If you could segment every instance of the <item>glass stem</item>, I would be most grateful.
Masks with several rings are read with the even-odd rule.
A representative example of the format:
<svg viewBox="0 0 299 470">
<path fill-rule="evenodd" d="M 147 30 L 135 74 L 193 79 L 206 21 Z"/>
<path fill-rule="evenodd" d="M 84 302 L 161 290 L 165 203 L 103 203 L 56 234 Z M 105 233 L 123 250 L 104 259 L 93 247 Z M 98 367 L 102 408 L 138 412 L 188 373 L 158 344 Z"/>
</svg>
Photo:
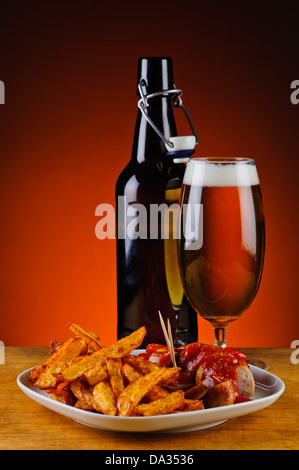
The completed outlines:
<svg viewBox="0 0 299 470">
<path fill-rule="evenodd" d="M 220 346 L 224 348 L 226 347 L 225 339 L 226 327 L 214 327 L 215 339 L 214 345 Z"/>
</svg>

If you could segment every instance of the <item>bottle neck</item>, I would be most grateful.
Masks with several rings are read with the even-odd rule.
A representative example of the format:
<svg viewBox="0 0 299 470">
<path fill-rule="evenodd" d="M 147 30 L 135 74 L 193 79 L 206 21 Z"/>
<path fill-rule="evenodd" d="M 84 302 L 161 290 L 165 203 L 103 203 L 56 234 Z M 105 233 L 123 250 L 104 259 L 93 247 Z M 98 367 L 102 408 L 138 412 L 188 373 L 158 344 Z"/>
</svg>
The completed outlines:
<svg viewBox="0 0 299 470">
<path fill-rule="evenodd" d="M 143 115 L 140 110 L 138 112 L 135 129 L 132 154 L 132 160 L 139 163 L 148 160 L 156 160 L 167 153 L 164 143 Z M 161 96 L 153 98 L 149 101 L 149 105 L 146 110 L 150 118 L 166 138 L 177 136 L 177 132 L 176 127 L 171 99 L 169 95 Z"/>
</svg>

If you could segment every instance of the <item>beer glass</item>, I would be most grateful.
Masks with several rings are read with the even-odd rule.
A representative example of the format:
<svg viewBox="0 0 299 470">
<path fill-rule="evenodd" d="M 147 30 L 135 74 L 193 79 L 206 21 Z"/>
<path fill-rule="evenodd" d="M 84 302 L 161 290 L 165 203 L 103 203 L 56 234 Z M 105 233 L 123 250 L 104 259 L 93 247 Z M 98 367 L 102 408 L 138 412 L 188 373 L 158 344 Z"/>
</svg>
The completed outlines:
<svg viewBox="0 0 299 470">
<path fill-rule="evenodd" d="M 211 158 L 193 158 L 188 161 L 183 182 L 180 204 L 178 247 L 180 273 L 184 291 L 190 303 L 200 316 L 211 323 L 215 332 L 215 344 L 225 347 L 225 333 L 227 325 L 231 322 L 238 319 L 249 306 L 257 293 L 261 279 L 264 258 L 265 234 L 261 192 L 255 161 L 249 158 Z"/>
</svg>

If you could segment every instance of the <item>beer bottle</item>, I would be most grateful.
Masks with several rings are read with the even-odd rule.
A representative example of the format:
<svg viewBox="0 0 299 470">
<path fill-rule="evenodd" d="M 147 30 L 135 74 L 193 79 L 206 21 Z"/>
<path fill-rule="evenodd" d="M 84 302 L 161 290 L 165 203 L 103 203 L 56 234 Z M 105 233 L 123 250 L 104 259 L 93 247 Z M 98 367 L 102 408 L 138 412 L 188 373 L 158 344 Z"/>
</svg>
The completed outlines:
<svg viewBox="0 0 299 470">
<path fill-rule="evenodd" d="M 146 327 L 147 333 L 143 347 L 150 343 L 166 344 L 159 318 L 159 310 L 165 321 L 169 319 L 175 346 L 197 341 L 197 315 L 185 297 L 180 279 L 177 256 L 177 241 L 171 233 L 162 235 L 163 223 L 167 223 L 167 208 L 178 202 L 185 170 L 185 162 L 194 150 L 181 150 L 181 141 L 177 134 L 173 106 L 183 106 L 181 100 L 181 90 L 176 89 L 173 82 L 172 60 L 168 57 L 145 57 L 139 59 L 137 78 L 138 110 L 131 159 L 118 178 L 116 186 L 117 232 L 117 254 L 118 340 L 142 326 Z M 164 207 L 164 214 L 154 223 L 151 216 L 151 210 Z M 194 128 L 185 107 L 183 107 L 194 133 Z M 175 138 L 178 151 L 173 151 Z"/>
</svg>

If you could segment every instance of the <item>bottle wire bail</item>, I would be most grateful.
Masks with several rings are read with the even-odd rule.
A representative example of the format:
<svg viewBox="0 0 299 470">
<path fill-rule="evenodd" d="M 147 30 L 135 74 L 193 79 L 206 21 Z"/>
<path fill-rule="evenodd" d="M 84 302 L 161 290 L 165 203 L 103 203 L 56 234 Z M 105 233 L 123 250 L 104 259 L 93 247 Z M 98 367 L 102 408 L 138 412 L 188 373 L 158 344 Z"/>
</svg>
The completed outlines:
<svg viewBox="0 0 299 470">
<path fill-rule="evenodd" d="M 138 103 L 138 107 L 147 121 L 164 143 L 168 152 L 166 154 L 180 157 L 181 156 L 188 157 L 194 152 L 194 148 L 198 143 L 198 137 L 189 113 L 183 104 L 182 99 L 183 90 L 175 87 L 173 89 L 169 89 L 149 94 L 147 94 L 146 85 L 145 81 L 142 79 L 138 84 L 138 88 L 140 96 Z M 146 109 L 149 107 L 149 100 L 156 97 L 161 96 L 162 95 L 173 95 L 172 100 L 172 106 L 183 109 L 193 134 L 193 136 L 180 136 L 166 138 L 150 118 Z M 179 162 L 183 160 L 178 157 Z"/>
</svg>

